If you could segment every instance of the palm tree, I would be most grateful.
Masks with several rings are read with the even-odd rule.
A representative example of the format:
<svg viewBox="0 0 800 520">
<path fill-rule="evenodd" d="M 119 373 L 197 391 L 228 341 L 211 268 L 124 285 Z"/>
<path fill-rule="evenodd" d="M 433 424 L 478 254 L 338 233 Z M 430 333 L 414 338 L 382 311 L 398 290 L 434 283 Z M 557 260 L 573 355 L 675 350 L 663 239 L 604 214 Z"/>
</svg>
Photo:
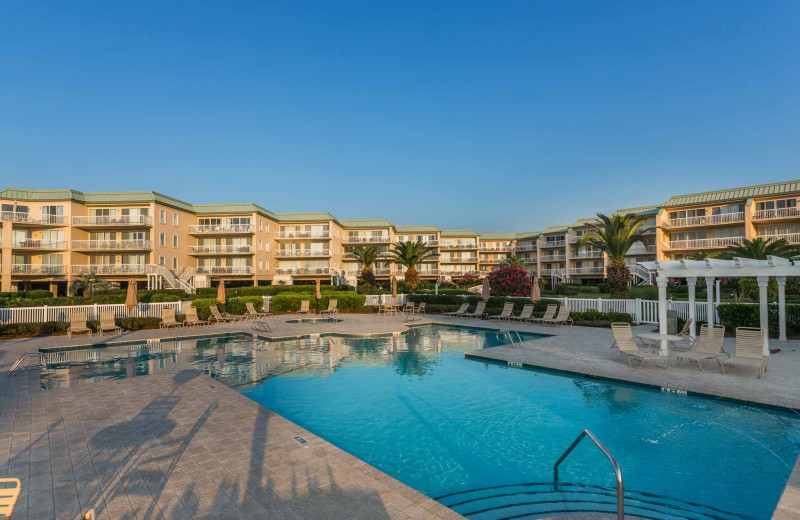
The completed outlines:
<svg viewBox="0 0 800 520">
<path fill-rule="evenodd" d="M 512 266 L 520 268 L 524 268 L 525 264 L 522 258 L 518 256 L 512 254 L 502 261 L 500 265 L 507 266 Z"/>
<path fill-rule="evenodd" d="M 765 260 L 770 256 L 789 258 L 800 255 L 800 248 L 789 245 L 785 239 L 767 238 L 755 238 L 752 240 L 744 239 L 742 245 L 731 245 L 719 256 L 730 259 L 736 257 Z"/>
<path fill-rule="evenodd" d="M 710 258 L 714 258 L 718 257 L 718 253 L 704 250 L 703 250 L 687 255 L 685 259 L 694 260 L 704 260 Z"/>
<path fill-rule="evenodd" d="M 104 279 L 100 278 L 93 272 L 83 275 L 78 279 L 73 282 L 69 289 L 70 294 L 74 296 L 80 294 L 85 297 L 90 297 L 97 292 L 104 292 L 110 290 L 111 284 Z"/>
<path fill-rule="evenodd" d="M 424 259 L 433 254 L 434 250 L 430 248 L 422 241 L 416 241 L 414 242 L 398 242 L 394 244 L 394 249 L 390 252 L 392 263 L 399 264 L 406 268 L 405 281 L 408 285 L 412 293 L 416 291 L 419 281 L 419 275 L 417 269 L 417 265 Z"/>
<path fill-rule="evenodd" d="M 380 250 L 377 246 L 371 245 L 366 246 L 360 245 L 354 248 L 348 255 L 351 258 L 357 259 L 362 265 L 361 277 L 368 281 L 374 281 L 374 275 L 372 271 L 372 267 L 376 261 L 380 254 Z"/>
<path fill-rule="evenodd" d="M 628 285 L 630 273 L 624 258 L 632 246 L 637 243 L 648 244 L 642 227 L 647 217 L 638 217 L 633 214 L 615 215 L 609 216 L 597 213 L 598 222 L 591 224 L 594 230 L 584 235 L 581 240 L 581 245 L 590 245 L 605 252 L 609 259 L 610 263 L 606 271 L 612 298 L 626 298 L 628 294 Z"/>
</svg>

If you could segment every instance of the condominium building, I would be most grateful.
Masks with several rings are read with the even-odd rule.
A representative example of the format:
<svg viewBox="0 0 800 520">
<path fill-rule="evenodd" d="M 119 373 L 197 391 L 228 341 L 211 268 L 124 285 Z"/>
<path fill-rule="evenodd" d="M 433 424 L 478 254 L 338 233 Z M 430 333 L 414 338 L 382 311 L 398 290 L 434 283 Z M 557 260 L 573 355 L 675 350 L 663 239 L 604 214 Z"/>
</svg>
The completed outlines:
<svg viewBox="0 0 800 520">
<path fill-rule="evenodd" d="M 432 225 L 396 225 L 386 220 L 341 220 L 328 213 L 275 213 L 255 204 L 192 204 L 154 192 L 103 192 L 85 193 L 72 190 L 35 190 L 8 188 L 0 193 L 0 291 L 46 288 L 63 293 L 74 279 L 92 272 L 110 281 L 124 282 L 134 280 L 150 287 L 175 287 L 190 291 L 222 281 L 244 284 L 311 283 L 317 280 L 354 283 L 362 267 L 350 253 L 359 245 L 375 245 L 381 252 L 373 269 L 377 279 L 402 278 L 405 270 L 389 260 L 393 242 L 424 241 L 433 251 L 418 267 L 423 279 L 448 280 L 470 272 L 482 276 L 496 268 L 511 254 L 518 256 L 529 272 L 560 281 L 591 283 L 604 279 L 607 260 L 603 252 L 581 243 L 581 237 L 592 229 L 593 217 L 527 232 L 483 234 L 467 229 L 446 230 Z M 647 244 L 634 246 L 628 254 L 633 276 L 640 281 L 650 277 L 635 264 L 654 259 L 681 259 L 701 251 L 719 251 L 746 238 L 775 237 L 800 245 L 800 180 L 670 197 L 662 204 L 617 210 L 646 218 Z"/>
</svg>

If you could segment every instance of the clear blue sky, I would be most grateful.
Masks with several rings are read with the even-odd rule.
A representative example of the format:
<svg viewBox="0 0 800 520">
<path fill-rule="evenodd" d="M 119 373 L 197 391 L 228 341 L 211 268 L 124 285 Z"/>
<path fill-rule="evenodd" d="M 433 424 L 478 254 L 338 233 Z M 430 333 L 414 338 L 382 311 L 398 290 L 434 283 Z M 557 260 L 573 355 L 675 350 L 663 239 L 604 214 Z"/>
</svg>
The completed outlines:
<svg viewBox="0 0 800 520">
<path fill-rule="evenodd" d="M 4 1 L 0 5 L 0 184 L 36 188 L 67 187 L 85 191 L 153 189 L 194 203 L 253 201 L 275 211 L 329 211 L 341 218 L 387 218 L 398 224 L 426 223 L 488 231 L 518 231 L 571 222 L 599 211 L 659 202 L 673 194 L 799 178 L 800 142 L 800 1 L 490 2 L 314 2 Z"/>
</svg>

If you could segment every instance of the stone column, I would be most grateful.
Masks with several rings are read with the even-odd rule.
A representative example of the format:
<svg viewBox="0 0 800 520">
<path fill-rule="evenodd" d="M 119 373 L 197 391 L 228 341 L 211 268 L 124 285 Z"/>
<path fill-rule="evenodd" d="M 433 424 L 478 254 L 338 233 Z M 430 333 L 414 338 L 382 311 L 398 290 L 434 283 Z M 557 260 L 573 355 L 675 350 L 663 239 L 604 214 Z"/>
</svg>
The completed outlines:
<svg viewBox="0 0 800 520">
<path fill-rule="evenodd" d="M 668 279 L 662 275 L 658 275 L 657 282 L 659 297 L 659 330 L 660 334 L 667 334 L 667 285 Z M 669 355 L 668 353 L 667 340 L 661 340 L 660 345 L 660 354 L 665 357 Z"/>
<path fill-rule="evenodd" d="M 689 333 L 692 338 L 696 338 L 696 291 L 697 277 L 687 277 L 689 308 L 688 318 L 691 322 L 690 324 Z"/>
<path fill-rule="evenodd" d="M 786 276 L 777 276 L 779 312 L 779 341 L 787 341 L 786 330 L 786 307 L 785 296 Z"/>
<path fill-rule="evenodd" d="M 705 277 L 706 284 L 707 290 L 707 323 L 711 325 L 715 324 L 715 310 L 713 296 L 713 287 L 715 283 L 715 277 Z"/>
<path fill-rule="evenodd" d="M 764 356 L 769 356 L 769 337 L 768 314 L 768 286 L 769 276 L 758 276 L 759 296 L 760 320 L 760 326 L 764 333 Z"/>
</svg>

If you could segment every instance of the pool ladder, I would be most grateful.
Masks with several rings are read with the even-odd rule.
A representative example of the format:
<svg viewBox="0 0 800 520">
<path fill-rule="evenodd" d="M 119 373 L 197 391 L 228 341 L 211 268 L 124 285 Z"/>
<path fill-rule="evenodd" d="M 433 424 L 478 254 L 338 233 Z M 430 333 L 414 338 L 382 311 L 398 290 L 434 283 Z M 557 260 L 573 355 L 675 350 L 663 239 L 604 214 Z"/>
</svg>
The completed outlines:
<svg viewBox="0 0 800 520">
<path fill-rule="evenodd" d="M 623 479 L 621 469 L 616 459 L 610 452 L 597 438 L 590 430 L 584 429 L 578 437 L 573 442 L 561 456 L 554 465 L 554 490 L 558 490 L 559 465 L 563 462 L 580 442 L 583 438 L 587 437 L 591 439 L 594 443 L 610 461 L 616 478 L 617 498 L 617 516 L 618 520 L 624 520 L 624 490 Z"/>
<path fill-rule="evenodd" d="M 520 335 L 518 331 L 514 330 L 501 330 L 496 333 L 497 339 L 505 341 L 511 344 L 512 347 L 516 347 L 523 342 Z M 514 336 L 516 336 L 516 341 L 515 343 Z"/>
<path fill-rule="evenodd" d="M 14 363 L 11 367 L 9 371 L 9 378 L 19 372 L 23 371 L 32 370 L 43 366 L 41 353 L 36 353 L 26 352 L 19 357 Z M 33 358 L 37 358 L 38 362 L 34 365 L 29 361 L 27 365 L 23 364 L 26 359 L 29 360 Z"/>
</svg>

